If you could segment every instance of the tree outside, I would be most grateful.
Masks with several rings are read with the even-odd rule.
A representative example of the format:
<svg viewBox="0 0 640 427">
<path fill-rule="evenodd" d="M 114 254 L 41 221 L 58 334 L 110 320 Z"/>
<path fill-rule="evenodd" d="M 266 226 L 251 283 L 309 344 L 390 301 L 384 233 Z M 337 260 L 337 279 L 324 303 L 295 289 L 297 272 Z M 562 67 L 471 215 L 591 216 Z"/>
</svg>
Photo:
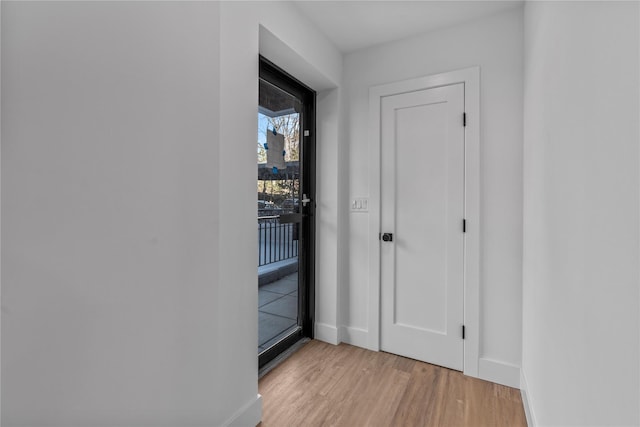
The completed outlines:
<svg viewBox="0 0 640 427">
<path fill-rule="evenodd" d="M 279 133 L 284 135 L 285 157 L 285 162 L 292 162 L 299 161 L 299 143 L 300 129 L 299 114 L 297 113 L 273 117 L 268 117 L 258 112 L 257 164 L 263 164 L 267 162 L 267 152 L 264 147 L 266 140 L 266 132 L 274 129 Z M 258 200 L 262 200 L 270 202 L 274 208 L 281 207 L 289 200 L 298 198 L 299 186 L 299 180 L 283 179 L 281 180 L 258 180 L 257 184 L 258 196 Z"/>
</svg>

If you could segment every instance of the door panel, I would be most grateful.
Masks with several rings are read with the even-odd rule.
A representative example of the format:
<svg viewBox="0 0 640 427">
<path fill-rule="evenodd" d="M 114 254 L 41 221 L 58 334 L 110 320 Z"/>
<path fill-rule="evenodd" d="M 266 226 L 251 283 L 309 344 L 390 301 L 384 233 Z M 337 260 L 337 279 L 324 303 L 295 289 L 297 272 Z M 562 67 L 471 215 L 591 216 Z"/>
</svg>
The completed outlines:
<svg viewBox="0 0 640 427">
<path fill-rule="evenodd" d="M 461 334 L 463 319 L 463 239 L 462 228 L 464 192 L 464 130 L 462 119 L 464 108 L 464 84 L 458 84 L 396 95 L 383 98 L 381 106 L 381 142 L 382 150 L 381 221 L 382 231 L 393 233 L 393 241 L 381 243 L 381 349 L 413 358 L 460 370 L 463 362 L 463 344 Z"/>
<path fill-rule="evenodd" d="M 258 291 L 259 295 L 258 320 L 258 361 L 261 368 L 301 338 L 312 337 L 313 327 L 314 288 L 315 190 L 315 93 L 261 56 L 259 72 L 258 135 L 257 159 L 258 181 Z"/>
</svg>

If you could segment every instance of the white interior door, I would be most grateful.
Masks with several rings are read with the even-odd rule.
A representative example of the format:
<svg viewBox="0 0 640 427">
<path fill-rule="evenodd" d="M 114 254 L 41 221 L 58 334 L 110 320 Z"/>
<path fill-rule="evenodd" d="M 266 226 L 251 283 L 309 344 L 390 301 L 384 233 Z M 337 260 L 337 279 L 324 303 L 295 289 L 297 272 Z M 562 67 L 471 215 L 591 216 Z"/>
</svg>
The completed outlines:
<svg viewBox="0 0 640 427">
<path fill-rule="evenodd" d="M 462 226 L 464 207 L 464 83 L 382 97 L 381 108 L 381 225 L 383 233 L 392 233 L 392 241 L 381 241 L 381 303 L 380 346 L 382 350 L 458 370 L 463 370 L 463 230 Z"/>
</svg>

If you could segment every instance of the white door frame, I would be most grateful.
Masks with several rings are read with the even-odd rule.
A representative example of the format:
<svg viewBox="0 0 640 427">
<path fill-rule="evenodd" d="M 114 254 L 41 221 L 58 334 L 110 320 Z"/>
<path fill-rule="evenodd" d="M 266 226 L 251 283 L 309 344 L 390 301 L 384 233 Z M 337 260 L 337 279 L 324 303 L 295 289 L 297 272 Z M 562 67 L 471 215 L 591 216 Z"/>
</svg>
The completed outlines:
<svg viewBox="0 0 640 427">
<path fill-rule="evenodd" d="M 466 333 L 464 344 L 464 374 L 478 377 L 480 318 L 479 259 L 480 245 L 479 212 L 480 176 L 479 117 L 480 112 L 479 97 L 480 70 L 478 66 L 464 69 L 377 86 L 371 87 L 369 91 L 370 121 L 370 164 L 369 179 L 370 185 L 369 266 L 368 348 L 375 351 L 380 351 L 380 240 L 379 242 L 381 207 L 380 201 L 381 173 L 381 129 L 380 118 L 382 97 L 460 83 L 464 83 L 464 100 L 466 117 L 465 138 L 464 191 L 464 214 L 466 221 L 466 232 L 464 236 L 464 321 Z"/>
</svg>

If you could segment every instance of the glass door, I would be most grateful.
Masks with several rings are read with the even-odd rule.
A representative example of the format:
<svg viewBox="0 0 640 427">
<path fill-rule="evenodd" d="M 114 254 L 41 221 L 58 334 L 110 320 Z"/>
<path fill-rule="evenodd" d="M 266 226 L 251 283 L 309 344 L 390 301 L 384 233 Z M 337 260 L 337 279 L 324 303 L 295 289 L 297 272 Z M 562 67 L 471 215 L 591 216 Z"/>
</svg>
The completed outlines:
<svg viewBox="0 0 640 427">
<path fill-rule="evenodd" d="M 313 327 L 314 254 L 315 174 L 315 93 L 265 59 L 260 58 L 257 151 L 257 198 L 259 325 L 258 354 L 260 368 L 303 337 L 312 337 Z"/>
</svg>

